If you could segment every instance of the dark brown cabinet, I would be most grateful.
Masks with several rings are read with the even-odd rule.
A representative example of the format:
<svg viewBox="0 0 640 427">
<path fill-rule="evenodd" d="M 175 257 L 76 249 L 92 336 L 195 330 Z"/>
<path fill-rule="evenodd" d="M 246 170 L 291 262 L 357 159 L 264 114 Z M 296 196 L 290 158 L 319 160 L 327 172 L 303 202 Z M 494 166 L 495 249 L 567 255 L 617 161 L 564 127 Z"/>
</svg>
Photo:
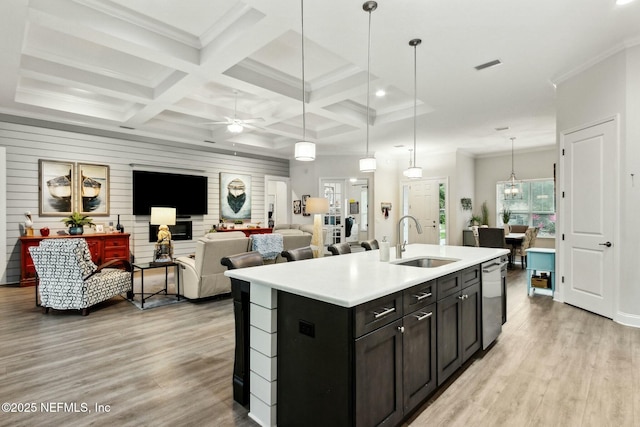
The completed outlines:
<svg viewBox="0 0 640 427">
<path fill-rule="evenodd" d="M 480 266 L 474 266 L 456 273 L 439 278 L 437 282 L 439 300 L 437 302 L 437 337 L 438 385 L 440 385 L 448 378 L 471 356 L 480 349 L 482 340 L 481 329 L 481 305 L 480 282 Z"/>
<path fill-rule="evenodd" d="M 278 425 L 358 426 L 397 425 L 436 389 L 436 282 L 433 280 L 352 308 L 345 308 L 282 292 L 278 296 Z"/>
</svg>

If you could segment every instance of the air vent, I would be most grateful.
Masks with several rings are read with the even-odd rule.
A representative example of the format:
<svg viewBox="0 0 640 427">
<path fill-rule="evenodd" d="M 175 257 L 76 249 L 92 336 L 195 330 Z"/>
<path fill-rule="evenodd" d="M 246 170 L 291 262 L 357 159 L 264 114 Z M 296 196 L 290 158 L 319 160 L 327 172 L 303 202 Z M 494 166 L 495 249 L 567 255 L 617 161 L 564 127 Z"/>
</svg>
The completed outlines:
<svg viewBox="0 0 640 427">
<path fill-rule="evenodd" d="M 121 125 L 121 126 L 118 127 L 129 130 L 133 130 L 136 128 Z"/>
<path fill-rule="evenodd" d="M 473 67 L 478 71 L 482 70 L 502 64 L 500 60 L 497 59 L 492 61 Z"/>
<path fill-rule="evenodd" d="M 503 127 L 496 127 L 495 130 L 499 132 L 502 131 L 509 130 L 509 126 L 505 126 Z"/>
<path fill-rule="evenodd" d="M 210 140 L 204 140 L 204 142 L 210 143 L 214 143 L 214 144 L 217 142 Z"/>
</svg>

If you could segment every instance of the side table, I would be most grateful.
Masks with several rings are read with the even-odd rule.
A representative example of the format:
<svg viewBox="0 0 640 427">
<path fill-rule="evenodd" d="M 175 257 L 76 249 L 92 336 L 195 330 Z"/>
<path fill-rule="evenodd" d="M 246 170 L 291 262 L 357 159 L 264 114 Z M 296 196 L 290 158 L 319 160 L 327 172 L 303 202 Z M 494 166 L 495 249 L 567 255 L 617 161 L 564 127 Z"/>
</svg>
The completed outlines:
<svg viewBox="0 0 640 427">
<path fill-rule="evenodd" d="M 174 262 L 165 262 L 163 263 L 148 263 L 132 264 L 133 272 L 137 269 L 141 271 L 141 291 L 139 294 L 141 297 L 141 308 L 144 309 L 144 304 L 146 300 L 158 294 L 167 295 L 176 295 L 179 302 L 180 298 L 180 285 L 179 274 L 177 270 L 178 264 Z M 145 294 L 144 291 L 144 271 L 156 268 L 165 268 L 165 287 L 156 292 Z M 168 270 L 170 266 L 176 268 L 174 274 L 176 282 L 176 294 L 168 294 Z M 132 273 L 132 290 L 133 288 L 133 280 L 134 275 Z M 133 293 L 135 296 L 137 293 Z"/>
<path fill-rule="evenodd" d="M 527 256 L 527 274 L 528 278 L 527 285 L 527 291 L 530 296 L 537 294 L 547 295 L 553 297 L 555 289 L 555 249 L 547 248 L 530 248 L 526 250 Z M 531 280 L 533 275 L 539 272 L 548 272 L 550 276 L 550 288 L 540 288 L 531 286 Z"/>
</svg>

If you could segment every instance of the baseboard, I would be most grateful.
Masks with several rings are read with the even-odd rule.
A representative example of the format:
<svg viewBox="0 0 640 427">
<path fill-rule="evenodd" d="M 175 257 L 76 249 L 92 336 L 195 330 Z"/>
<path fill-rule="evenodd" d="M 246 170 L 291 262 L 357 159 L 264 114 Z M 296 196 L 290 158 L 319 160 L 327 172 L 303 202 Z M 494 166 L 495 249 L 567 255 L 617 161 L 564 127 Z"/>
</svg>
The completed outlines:
<svg viewBox="0 0 640 427">
<path fill-rule="evenodd" d="M 613 320 L 617 323 L 636 328 L 640 328 L 640 315 L 626 313 L 618 311 L 615 316 Z"/>
</svg>

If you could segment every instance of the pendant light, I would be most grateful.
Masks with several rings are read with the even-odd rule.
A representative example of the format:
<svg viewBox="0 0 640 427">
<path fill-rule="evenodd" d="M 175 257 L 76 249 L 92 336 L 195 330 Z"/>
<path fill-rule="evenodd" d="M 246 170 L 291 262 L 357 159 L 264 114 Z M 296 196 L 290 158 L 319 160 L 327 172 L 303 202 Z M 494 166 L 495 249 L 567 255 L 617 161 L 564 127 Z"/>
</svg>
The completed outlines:
<svg viewBox="0 0 640 427">
<path fill-rule="evenodd" d="M 416 139 L 417 95 L 417 46 L 421 43 L 421 39 L 413 39 L 409 41 L 409 45 L 414 48 L 414 108 L 413 129 L 414 133 L 413 158 L 413 166 L 409 167 L 405 172 L 406 176 L 412 179 L 422 178 L 422 168 L 417 167 L 416 156 Z"/>
<path fill-rule="evenodd" d="M 302 111 L 303 131 L 302 140 L 295 144 L 294 153 L 295 159 L 299 161 L 311 161 L 315 160 L 316 147 L 314 143 L 306 140 L 306 99 L 305 76 L 304 53 L 304 0 L 301 0 L 301 40 L 302 62 Z"/>
<path fill-rule="evenodd" d="M 370 114 L 370 74 L 371 52 L 371 14 L 377 7 L 377 2 L 373 1 L 367 1 L 362 6 L 364 11 L 368 12 L 369 16 L 368 35 L 367 79 L 367 114 L 366 121 L 367 119 L 366 128 L 366 157 L 359 160 L 359 164 L 360 172 L 374 172 L 376 169 L 376 161 L 375 157 L 369 155 L 369 136 Z"/>
<path fill-rule="evenodd" d="M 512 147 L 511 154 L 512 166 L 511 171 L 511 175 L 508 181 L 504 185 L 504 199 L 507 200 L 523 199 L 522 182 L 517 179 L 514 170 L 514 143 L 515 137 L 511 137 L 511 143 Z"/>
</svg>

